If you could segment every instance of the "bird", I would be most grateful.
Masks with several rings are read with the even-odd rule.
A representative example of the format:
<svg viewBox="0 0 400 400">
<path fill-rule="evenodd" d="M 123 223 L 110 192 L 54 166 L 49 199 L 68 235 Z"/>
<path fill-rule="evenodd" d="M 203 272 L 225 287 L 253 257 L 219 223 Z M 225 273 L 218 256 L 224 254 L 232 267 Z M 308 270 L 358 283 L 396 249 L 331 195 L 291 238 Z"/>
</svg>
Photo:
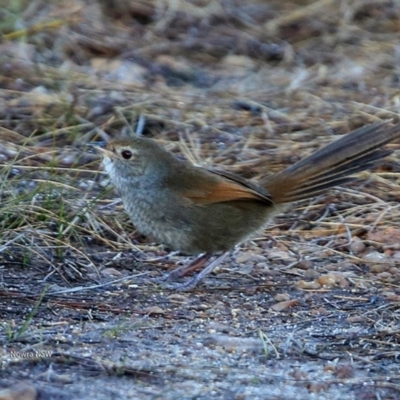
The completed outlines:
<svg viewBox="0 0 400 400">
<path fill-rule="evenodd" d="M 103 157 L 102 165 L 121 197 L 125 209 L 138 232 L 151 237 L 157 242 L 182 253 L 198 256 L 193 262 L 182 266 L 163 276 L 159 281 L 168 287 L 183 290 L 191 290 L 224 259 L 236 245 L 244 241 L 266 226 L 275 215 L 284 211 L 291 203 L 317 196 L 332 187 L 344 184 L 354 179 L 353 174 L 370 168 L 380 159 L 393 152 L 381 147 L 400 136 L 400 124 L 391 125 L 388 121 L 366 125 L 344 135 L 282 171 L 271 175 L 265 172 L 259 181 L 255 182 L 226 171 L 197 166 L 185 160 L 179 159 L 165 149 L 153 139 L 142 136 L 120 138 L 91 143 Z M 199 269 L 199 273 L 182 283 L 168 283 Z M 205 263 L 217 254 L 213 262 Z"/>
</svg>

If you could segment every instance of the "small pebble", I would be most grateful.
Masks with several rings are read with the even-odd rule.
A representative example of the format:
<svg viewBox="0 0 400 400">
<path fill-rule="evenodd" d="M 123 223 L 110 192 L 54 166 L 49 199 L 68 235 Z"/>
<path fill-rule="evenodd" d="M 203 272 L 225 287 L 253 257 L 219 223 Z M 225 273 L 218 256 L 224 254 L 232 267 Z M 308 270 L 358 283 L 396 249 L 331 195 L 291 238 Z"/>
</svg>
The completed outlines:
<svg viewBox="0 0 400 400">
<path fill-rule="evenodd" d="M 359 238 L 358 237 L 354 237 L 350 245 L 350 249 L 353 253 L 358 254 L 364 251 L 366 247 L 365 243 Z"/>
</svg>

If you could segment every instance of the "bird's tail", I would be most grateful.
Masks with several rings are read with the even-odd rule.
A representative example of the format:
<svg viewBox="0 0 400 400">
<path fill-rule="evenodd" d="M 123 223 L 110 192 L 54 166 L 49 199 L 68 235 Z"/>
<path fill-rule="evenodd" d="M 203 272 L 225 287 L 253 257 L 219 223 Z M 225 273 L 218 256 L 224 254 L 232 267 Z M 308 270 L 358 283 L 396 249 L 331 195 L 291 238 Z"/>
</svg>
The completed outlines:
<svg viewBox="0 0 400 400">
<path fill-rule="evenodd" d="M 319 194 L 328 188 L 345 183 L 353 179 L 349 175 L 368 169 L 378 160 L 390 154 L 392 150 L 381 149 L 381 147 L 400 136 L 400 124 L 389 126 L 387 121 L 365 126 L 357 129 L 324 147 L 281 172 L 261 180 L 260 184 L 268 190 L 275 204 L 280 204 L 305 199 Z"/>
</svg>

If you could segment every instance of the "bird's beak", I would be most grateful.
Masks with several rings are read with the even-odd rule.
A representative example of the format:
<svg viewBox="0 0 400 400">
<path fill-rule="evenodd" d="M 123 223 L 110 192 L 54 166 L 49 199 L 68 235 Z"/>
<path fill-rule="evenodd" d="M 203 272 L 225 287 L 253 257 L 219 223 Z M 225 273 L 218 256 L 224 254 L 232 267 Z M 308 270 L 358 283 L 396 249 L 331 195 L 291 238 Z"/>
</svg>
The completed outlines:
<svg viewBox="0 0 400 400">
<path fill-rule="evenodd" d="M 108 142 L 106 141 L 93 141 L 95 142 L 90 142 L 86 145 L 88 146 L 95 150 L 98 153 L 105 154 L 109 152 L 106 148 Z"/>
<path fill-rule="evenodd" d="M 95 141 L 93 142 L 89 142 L 87 145 L 94 148 L 99 148 L 104 149 L 106 147 L 107 143 L 107 141 Z"/>
</svg>

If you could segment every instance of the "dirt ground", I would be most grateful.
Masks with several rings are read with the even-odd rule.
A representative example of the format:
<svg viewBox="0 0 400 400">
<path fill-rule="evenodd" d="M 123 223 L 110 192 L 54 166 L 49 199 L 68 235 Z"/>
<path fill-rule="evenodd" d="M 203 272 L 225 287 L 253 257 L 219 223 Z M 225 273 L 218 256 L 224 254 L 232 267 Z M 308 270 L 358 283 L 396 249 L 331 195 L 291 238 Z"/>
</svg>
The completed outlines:
<svg viewBox="0 0 400 400">
<path fill-rule="evenodd" d="M 151 279 L 191 260 L 187 256 L 176 254 L 136 232 L 101 167 L 98 156 L 85 146 L 88 142 L 141 131 L 178 155 L 198 164 L 218 167 L 254 180 L 285 167 L 354 128 L 381 120 L 400 121 L 400 2 L 375 0 L 251 1 L 182 0 L 176 1 L 19 1 L 0 1 L 0 230 L 0 400 L 65 399 L 341 399 L 400 399 L 400 140 L 387 146 L 395 151 L 372 170 L 358 175 L 354 182 L 313 199 L 295 204 L 262 232 L 233 251 L 230 257 L 195 289 L 185 292 L 165 289 Z"/>
</svg>

